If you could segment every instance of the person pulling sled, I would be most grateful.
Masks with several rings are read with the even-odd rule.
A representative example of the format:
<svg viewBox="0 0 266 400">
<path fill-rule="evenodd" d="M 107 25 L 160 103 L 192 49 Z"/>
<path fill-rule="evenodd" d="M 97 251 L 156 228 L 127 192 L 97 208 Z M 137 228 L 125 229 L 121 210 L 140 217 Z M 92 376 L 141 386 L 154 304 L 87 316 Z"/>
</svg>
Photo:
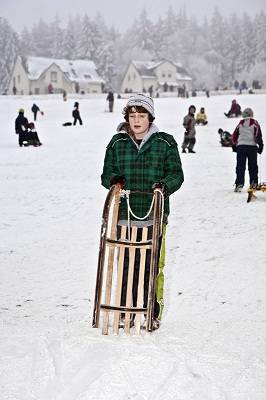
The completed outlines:
<svg viewBox="0 0 266 400">
<path fill-rule="evenodd" d="M 143 234 L 143 229 L 147 229 L 145 241 L 151 239 L 154 218 L 149 211 L 152 203 L 155 191 L 159 191 L 164 198 L 164 209 L 162 219 L 162 234 L 158 242 L 157 251 L 158 262 L 156 266 L 156 286 L 152 325 L 152 330 L 158 328 L 161 320 L 163 308 L 164 261 L 165 253 L 165 235 L 169 212 L 169 196 L 180 188 L 184 179 L 182 167 L 176 141 L 173 136 L 159 130 L 154 123 L 155 116 L 153 99 L 140 93 L 130 97 L 123 111 L 125 121 L 119 124 L 116 133 L 107 146 L 101 178 L 102 185 L 107 189 L 117 186 L 127 195 L 121 196 L 117 220 L 118 237 L 123 232 L 123 237 L 130 236 L 134 243 L 140 241 Z M 123 273 L 120 306 L 125 307 L 127 303 L 129 270 L 133 268 L 132 296 L 132 306 L 137 308 L 138 284 L 139 269 L 141 262 L 141 250 L 137 250 L 131 258 L 131 248 L 126 248 L 123 263 Z M 144 295 L 142 307 L 147 307 L 149 287 L 149 279 L 151 260 L 152 255 L 147 253 L 145 265 L 144 286 Z M 120 314 L 120 323 L 123 324 L 124 313 Z M 131 314 L 131 323 L 134 324 L 134 315 Z M 130 222 L 129 219 L 129 207 L 130 209 Z"/>
<path fill-rule="evenodd" d="M 257 120 L 254 119 L 253 109 L 247 107 L 243 112 L 243 117 L 235 129 L 232 136 L 233 149 L 237 154 L 236 174 L 235 187 L 234 191 L 239 192 L 244 187 L 245 179 L 246 160 L 248 162 L 250 188 L 256 189 L 258 182 L 258 174 L 257 153 L 262 154 L 264 145 L 263 142 L 261 128 Z"/>
</svg>

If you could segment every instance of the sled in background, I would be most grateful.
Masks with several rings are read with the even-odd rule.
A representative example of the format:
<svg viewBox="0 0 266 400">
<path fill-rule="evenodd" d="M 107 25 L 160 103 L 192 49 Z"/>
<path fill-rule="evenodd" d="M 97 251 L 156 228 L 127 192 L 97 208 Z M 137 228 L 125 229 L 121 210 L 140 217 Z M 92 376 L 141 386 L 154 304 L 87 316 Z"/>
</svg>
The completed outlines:
<svg viewBox="0 0 266 400">
<path fill-rule="evenodd" d="M 248 190 L 248 196 L 247 200 L 248 204 L 251 200 L 254 200 L 258 197 L 255 195 L 256 191 L 259 191 L 266 192 L 266 182 L 264 182 L 252 187 L 254 186 L 250 186 L 250 188 Z"/>
<path fill-rule="evenodd" d="M 148 331 L 153 331 L 153 319 L 155 296 L 155 285 L 159 253 L 159 239 L 162 233 L 163 196 L 160 189 L 155 189 L 153 193 L 152 211 L 153 215 L 152 238 L 148 241 L 148 227 L 142 227 L 142 237 L 141 241 L 136 241 L 138 227 L 134 226 L 131 227 L 123 225 L 119 236 L 117 227 L 120 201 L 120 197 L 124 195 L 128 191 L 121 190 L 119 185 L 113 185 L 108 193 L 103 210 L 99 252 L 92 326 L 96 328 L 102 327 L 102 334 L 108 335 L 110 327 L 113 334 L 118 334 L 121 327 L 127 335 L 131 333 L 139 334 Z M 128 248 L 129 258 L 126 292 L 126 306 L 121 306 L 121 299 L 125 252 Z M 132 306 L 133 299 L 132 296 L 135 256 L 137 251 L 140 251 L 138 274 L 137 303 L 135 307 Z M 151 251 L 151 258 L 149 274 L 149 285 L 147 306 L 144 308 L 144 286 L 145 264 L 147 251 Z"/>
</svg>

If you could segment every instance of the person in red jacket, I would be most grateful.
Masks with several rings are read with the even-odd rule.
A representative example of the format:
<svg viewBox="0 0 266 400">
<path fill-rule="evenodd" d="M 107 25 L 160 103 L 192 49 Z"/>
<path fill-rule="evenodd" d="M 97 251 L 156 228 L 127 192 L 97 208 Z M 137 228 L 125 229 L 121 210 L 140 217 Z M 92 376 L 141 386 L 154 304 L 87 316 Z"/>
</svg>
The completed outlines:
<svg viewBox="0 0 266 400">
<path fill-rule="evenodd" d="M 225 116 L 229 118 L 232 117 L 236 117 L 241 116 L 242 112 L 241 114 L 241 107 L 237 102 L 235 99 L 233 100 L 232 101 L 232 102 L 230 110 L 229 109 L 228 113 L 224 113 Z"/>
<path fill-rule="evenodd" d="M 235 192 L 241 191 L 244 185 L 245 178 L 246 160 L 248 160 L 248 165 L 250 185 L 252 187 L 256 187 L 258 183 L 258 174 L 257 153 L 261 154 L 263 150 L 263 142 L 261 129 L 259 123 L 253 117 L 253 110 L 250 108 L 246 108 L 243 112 L 243 117 L 233 132 L 231 140 L 233 145 L 233 149 L 237 154 L 236 176 L 235 185 Z"/>
</svg>

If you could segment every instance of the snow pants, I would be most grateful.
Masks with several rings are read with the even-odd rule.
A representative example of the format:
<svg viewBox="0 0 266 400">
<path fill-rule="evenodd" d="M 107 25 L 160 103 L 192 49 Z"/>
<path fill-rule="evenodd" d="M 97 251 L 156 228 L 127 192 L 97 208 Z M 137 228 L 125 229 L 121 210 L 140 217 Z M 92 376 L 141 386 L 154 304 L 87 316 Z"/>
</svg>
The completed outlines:
<svg viewBox="0 0 266 400">
<path fill-rule="evenodd" d="M 166 224 L 163 224 L 163 230 L 161 238 L 160 236 L 159 251 L 159 261 L 157 267 L 157 275 L 155 289 L 156 294 L 155 298 L 154 311 L 154 318 L 161 319 L 162 314 L 164 305 L 164 301 L 163 297 L 164 293 L 164 277 L 165 255 L 165 242 Z M 133 282 L 132 294 L 133 300 L 133 306 L 137 307 L 138 279 L 139 275 L 140 259 L 140 251 L 141 250 L 137 249 L 135 255 Z M 129 250 L 125 248 L 125 254 L 123 270 L 122 290 L 121 295 L 121 305 L 124 306 L 126 305 L 126 298 L 127 282 L 129 263 Z M 147 250 L 146 257 L 145 267 L 144 284 L 144 302 L 143 307 L 147 307 L 148 298 L 149 282 L 149 278 L 151 258 L 151 250 Z M 137 241 L 141 241 L 142 233 L 142 229 L 138 227 L 137 234 Z M 148 240 L 152 238 L 152 226 L 148 226 Z M 119 230 L 122 228 L 118 226 L 118 236 L 120 234 Z"/>
<path fill-rule="evenodd" d="M 245 180 L 246 160 L 248 160 L 248 165 L 249 177 L 250 185 L 258 183 L 258 176 L 257 153 L 257 146 L 247 145 L 238 145 L 237 148 L 237 155 L 236 176 L 236 180 L 235 182 L 236 186 L 240 185 L 244 186 Z"/>
<path fill-rule="evenodd" d="M 196 140 L 195 136 L 193 137 L 188 137 L 190 136 L 185 134 L 184 137 L 184 139 L 182 144 L 182 148 L 184 151 L 187 147 L 189 150 L 193 150 L 194 146 L 195 146 Z"/>
</svg>

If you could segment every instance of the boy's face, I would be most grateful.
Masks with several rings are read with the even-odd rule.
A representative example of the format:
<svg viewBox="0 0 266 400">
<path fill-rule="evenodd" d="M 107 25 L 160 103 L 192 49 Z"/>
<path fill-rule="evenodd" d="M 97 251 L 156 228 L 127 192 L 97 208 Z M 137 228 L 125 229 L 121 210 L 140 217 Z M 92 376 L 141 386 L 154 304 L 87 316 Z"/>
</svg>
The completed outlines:
<svg viewBox="0 0 266 400">
<path fill-rule="evenodd" d="M 129 115 L 129 124 L 132 131 L 137 138 L 143 138 L 148 131 L 149 129 L 150 122 L 148 113 L 130 112 Z"/>
</svg>

